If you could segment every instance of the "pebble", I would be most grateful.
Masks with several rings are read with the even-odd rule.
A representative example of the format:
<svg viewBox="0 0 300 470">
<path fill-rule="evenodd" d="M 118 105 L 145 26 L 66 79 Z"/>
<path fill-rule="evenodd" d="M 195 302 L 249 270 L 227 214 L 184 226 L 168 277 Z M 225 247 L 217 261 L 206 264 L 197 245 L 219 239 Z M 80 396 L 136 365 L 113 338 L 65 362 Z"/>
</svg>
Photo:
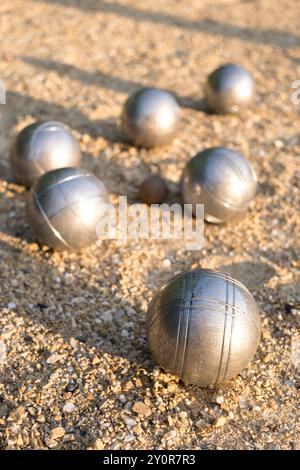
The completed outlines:
<svg viewBox="0 0 300 470">
<path fill-rule="evenodd" d="M 176 430 L 172 430 L 170 431 L 164 435 L 164 439 L 168 441 L 174 439 L 177 435 L 177 434 Z"/>
<path fill-rule="evenodd" d="M 9 310 L 13 310 L 17 308 L 15 307 L 18 306 L 14 303 L 9 303 L 8 302 L 7 307 Z"/>
<path fill-rule="evenodd" d="M 73 380 L 72 380 L 66 385 L 65 390 L 68 394 L 68 392 L 70 393 L 74 392 L 78 387 L 78 384 Z"/>
<path fill-rule="evenodd" d="M 144 403 L 140 401 L 137 402 L 133 404 L 132 410 L 139 415 L 148 416 L 152 415 L 151 414 L 151 409 Z"/>
<path fill-rule="evenodd" d="M 52 354 L 52 355 L 48 357 L 47 362 L 49 364 L 53 364 L 57 362 L 61 359 L 61 355 L 60 355 L 56 353 Z"/>
<path fill-rule="evenodd" d="M 102 313 L 101 314 L 101 318 L 102 320 L 107 322 L 111 322 L 113 319 L 112 311 L 110 310 L 108 310 Z"/>
<path fill-rule="evenodd" d="M 227 420 L 228 419 L 224 416 L 221 416 L 217 418 L 213 424 L 213 426 L 217 428 L 222 427 L 226 424 Z"/>
<path fill-rule="evenodd" d="M 75 278 L 72 274 L 68 273 L 67 272 L 64 276 L 64 282 L 66 286 L 70 285 L 74 282 Z"/>
<path fill-rule="evenodd" d="M 5 342 L 2 340 L 0 340 L 0 363 L 3 363 L 5 361 L 7 353 L 7 348 Z"/>
<path fill-rule="evenodd" d="M 76 407 L 73 403 L 69 402 L 66 402 L 63 408 L 63 411 L 67 413 L 73 413 L 71 412 L 75 411 Z"/>
<path fill-rule="evenodd" d="M 165 268 L 170 268 L 172 264 L 170 259 L 166 258 L 165 258 L 162 263 Z"/>
<path fill-rule="evenodd" d="M 249 405 L 247 400 L 243 397 L 240 397 L 239 402 L 239 408 L 244 409 L 248 408 Z"/>
<path fill-rule="evenodd" d="M 284 146 L 284 142 L 282 140 L 278 139 L 277 138 L 274 142 L 275 147 L 279 149 L 283 148 Z"/>
<path fill-rule="evenodd" d="M 103 450 L 105 446 L 104 445 L 103 441 L 99 438 L 97 438 L 93 443 L 91 447 L 92 447 L 93 450 Z"/>
<path fill-rule="evenodd" d="M 121 417 L 123 421 L 129 429 L 130 428 L 131 428 L 135 426 L 136 424 L 136 420 L 129 416 L 128 414 L 124 413 L 121 416 Z"/>
<path fill-rule="evenodd" d="M 198 420 L 195 424 L 197 428 L 201 430 L 202 429 L 204 429 L 207 425 L 205 420 L 203 419 L 199 419 L 201 420 Z"/>
<path fill-rule="evenodd" d="M 65 429 L 62 427 L 57 427 L 51 430 L 51 439 L 54 440 L 58 439 L 64 436 L 65 434 Z"/>
<path fill-rule="evenodd" d="M 224 397 L 222 396 L 218 396 L 216 399 L 216 403 L 220 405 L 224 403 Z"/>
</svg>

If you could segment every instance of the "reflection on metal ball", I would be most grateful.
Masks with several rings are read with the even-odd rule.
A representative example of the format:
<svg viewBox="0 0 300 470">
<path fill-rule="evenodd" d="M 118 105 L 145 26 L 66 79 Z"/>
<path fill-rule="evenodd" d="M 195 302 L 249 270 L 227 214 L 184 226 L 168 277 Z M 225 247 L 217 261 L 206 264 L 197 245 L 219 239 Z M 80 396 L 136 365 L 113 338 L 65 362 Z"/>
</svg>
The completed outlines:
<svg viewBox="0 0 300 470">
<path fill-rule="evenodd" d="M 222 114 L 233 113 L 238 113 L 243 108 L 247 107 L 251 101 L 254 94 L 254 80 L 248 71 L 241 66 L 233 64 L 227 64 L 222 66 L 209 75 L 205 88 L 205 96 L 208 107 L 214 112 Z"/>
<path fill-rule="evenodd" d="M 28 221 L 39 242 L 57 250 L 78 250 L 87 246 L 96 241 L 97 237 L 97 224 L 103 215 L 103 206 L 107 201 L 107 193 L 104 184 L 93 175 L 81 169 L 75 168 L 62 168 L 64 169 L 53 170 L 40 177 L 30 191 L 26 207 Z"/>
<path fill-rule="evenodd" d="M 174 138 L 178 128 L 180 113 L 180 108 L 175 98 L 169 92 L 154 88 L 142 88 L 130 96 L 125 103 L 122 114 L 122 124 L 123 130 L 128 139 L 135 145 L 148 148 L 167 144 L 171 143 Z"/>
<path fill-rule="evenodd" d="M 34 123 L 23 129 L 17 136 L 12 147 L 11 154 L 11 163 L 13 171 L 18 181 L 26 187 L 31 187 L 36 180 L 47 171 L 64 167 L 76 167 L 81 165 L 81 155 L 79 145 L 68 126 L 63 123 L 54 121 Z"/>
<path fill-rule="evenodd" d="M 204 204 L 205 219 L 209 222 L 216 223 L 224 223 L 240 219 L 247 209 L 256 192 L 257 180 L 254 170 L 249 162 L 241 155 L 231 150 L 224 147 L 215 147 L 200 152 L 188 162 L 184 170 L 182 180 L 182 189 L 184 202 L 191 204 Z"/>
<path fill-rule="evenodd" d="M 227 276 L 212 270 L 203 269 L 192 272 L 182 273 L 171 278 L 156 292 L 149 306 L 147 317 L 147 336 L 153 356 L 157 363 L 167 371 L 179 377 L 185 382 L 201 386 L 216 385 L 228 380 L 242 371 L 248 364 L 256 352 L 260 339 L 260 318 L 255 301 L 247 289 L 239 282 Z"/>
</svg>

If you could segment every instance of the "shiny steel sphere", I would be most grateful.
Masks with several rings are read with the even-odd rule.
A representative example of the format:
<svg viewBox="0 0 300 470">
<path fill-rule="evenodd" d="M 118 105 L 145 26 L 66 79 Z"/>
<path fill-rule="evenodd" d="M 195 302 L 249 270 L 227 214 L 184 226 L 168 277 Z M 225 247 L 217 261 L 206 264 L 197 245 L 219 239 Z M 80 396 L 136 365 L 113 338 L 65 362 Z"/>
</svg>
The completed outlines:
<svg viewBox="0 0 300 470">
<path fill-rule="evenodd" d="M 243 108 L 249 105 L 254 95 L 254 80 L 248 71 L 239 65 L 232 64 L 228 64 L 222 66 L 209 75 L 205 89 L 205 96 L 208 107 L 214 112 L 222 114 L 233 113 L 238 113 Z"/>
<path fill-rule="evenodd" d="M 167 144 L 171 143 L 174 138 L 178 128 L 180 113 L 180 109 L 174 97 L 169 92 L 154 88 L 143 88 L 132 94 L 127 100 L 123 108 L 122 115 L 122 124 L 123 130 L 128 139 L 135 145 L 148 148 Z"/>
<path fill-rule="evenodd" d="M 26 209 L 28 221 L 39 242 L 57 250 L 78 250 L 92 244 L 97 238 L 96 227 L 103 214 L 103 206 L 107 201 L 107 193 L 104 184 L 93 175 L 81 169 L 75 168 L 64 168 L 53 170 L 40 177 L 30 191 Z"/>
<path fill-rule="evenodd" d="M 183 381 L 200 386 L 216 385 L 228 380 L 239 373 L 248 365 L 257 349 L 260 339 L 260 317 L 254 299 L 246 288 L 239 282 L 227 276 L 212 270 L 203 269 L 192 272 L 182 273 L 169 279 L 155 294 L 149 306 L 147 317 L 147 334 L 150 348 L 157 363 L 167 371 L 180 377 Z"/>
<path fill-rule="evenodd" d="M 247 209 L 250 202 L 254 197 L 256 192 L 257 180 L 255 172 L 251 165 L 244 157 L 232 150 L 222 147 L 215 147 L 203 151 L 199 153 L 189 161 L 184 170 L 182 180 L 182 190 L 184 202 L 191 204 L 204 204 L 204 210 L 205 218 L 208 222 L 217 223 L 224 223 L 240 219 Z"/>
<path fill-rule="evenodd" d="M 18 181 L 26 187 L 31 187 L 38 177 L 51 170 L 64 167 L 73 167 L 80 166 L 81 160 L 81 155 L 78 142 L 72 134 L 71 129 L 63 123 L 54 121 L 49 121 L 45 122 L 37 122 L 30 125 L 23 129 L 17 136 L 12 147 L 11 154 L 11 163 L 13 171 Z"/>
</svg>

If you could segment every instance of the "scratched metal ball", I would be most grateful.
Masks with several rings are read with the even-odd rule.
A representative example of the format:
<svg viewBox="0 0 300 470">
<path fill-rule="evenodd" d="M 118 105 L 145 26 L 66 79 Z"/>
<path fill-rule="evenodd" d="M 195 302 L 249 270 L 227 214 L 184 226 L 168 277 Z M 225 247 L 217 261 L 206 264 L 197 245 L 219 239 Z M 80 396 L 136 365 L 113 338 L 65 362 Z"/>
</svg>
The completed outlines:
<svg viewBox="0 0 300 470">
<path fill-rule="evenodd" d="M 56 250 L 79 250 L 91 244 L 97 240 L 97 224 L 103 215 L 104 205 L 107 201 L 107 192 L 103 183 L 91 173 L 78 168 L 63 168 L 48 172 L 41 176 L 31 189 L 26 206 L 28 222 L 39 242 Z"/>
<path fill-rule="evenodd" d="M 179 377 L 185 382 L 201 386 L 216 385 L 224 382 L 237 375 L 249 364 L 257 349 L 260 339 L 260 318 L 256 304 L 251 294 L 241 283 L 225 275 L 209 269 L 200 269 L 193 272 L 182 273 L 171 278 L 155 293 L 148 310 L 146 327 L 149 344 L 155 361 L 167 371 Z"/>
<path fill-rule="evenodd" d="M 17 136 L 13 144 L 11 152 L 11 163 L 13 171 L 19 183 L 27 187 L 31 187 L 34 182 L 42 175 L 48 171 L 64 167 L 75 167 L 80 166 L 81 160 L 81 155 L 79 145 L 68 126 L 63 123 L 54 121 L 48 121 L 46 122 L 36 122 L 24 128 Z"/>
<path fill-rule="evenodd" d="M 177 132 L 180 116 L 180 108 L 175 98 L 169 92 L 154 88 L 142 88 L 130 96 L 125 103 L 122 113 L 122 127 L 125 135 L 134 145 L 148 148 L 168 144 L 172 142 Z"/>
<path fill-rule="evenodd" d="M 243 108 L 247 107 L 253 99 L 254 91 L 254 80 L 248 71 L 241 66 L 233 64 L 227 64 L 220 67 L 209 75 L 205 88 L 205 96 L 208 107 L 214 112 L 222 114 L 234 114 L 239 112 Z"/>
<path fill-rule="evenodd" d="M 182 178 L 182 190 L 184 202 L 191 204 L 204 204 L 204 214 L 206 221 L 214 223 L 224 223 L 238 220 L 243 216 L 256 192 L 257 180 L 255 172 L 252 166 L 243 156 L 236 152 L 224 147 L 215 147 L 200 152 L 188 162 L 184 170 Z"/>
</svg>

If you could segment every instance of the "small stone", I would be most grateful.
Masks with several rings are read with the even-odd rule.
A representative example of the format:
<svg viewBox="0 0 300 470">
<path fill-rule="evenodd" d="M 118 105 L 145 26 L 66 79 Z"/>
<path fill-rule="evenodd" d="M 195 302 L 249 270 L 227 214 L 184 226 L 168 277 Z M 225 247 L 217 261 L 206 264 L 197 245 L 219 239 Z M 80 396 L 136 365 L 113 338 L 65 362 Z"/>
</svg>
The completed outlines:
<svg viewBox="0 0 300 470">
<path fill-rule="evenodd" d="M 66 402 L 63 408 L 63 411 L 67 413 L 72 413 L 76 408 L 74 404 L 70 402 Z"/>
<path fill-rule="evenodd" d="M 7 306 L 7 308 L 10 310 L 14 310 L 15 309 L 17 305 L 16 304 L 11 302 L 12 303 L 8 303 Z"/>
<path fill-rule="evenodd" d="M 170 268 L 172 264 L 170 260 L 171 259 L 165 258 L 162 263 L 165 268 Z"/>
<path fill-rule="evenodd" d="M 173 426 L 173 418 L 169 415 L 168 414 L 167 419 L 168 423 L 170 427 Z M 166 410 L 165 409 L 165 406 L 164 408 L 163 406 L 164 409 L 162 411 Z"/>
<path fill-rule="evenodd" d="M 0 340 L 0 363 L 2 363 L 6 360 L 7 352 L 7 348 L 5 342 L 2 340 Z"/>
<path fill-rule="evenodd" d="M 124 413 L 121 416 L 121 417 L 123 421 L 129 429 L 135 426 L 136 424 L 136 420 L 130 417 L 128 414 Z"/>
<path fill-rule="evenodd" d="M 72 274 L 68 273 L 67 272 L 64 276 L 64 281 L 65 285 L 70 285 L 74 282 L 75 278 Z"/>
<path fill-rule="evenodd" d="M 75 338 L 71 337 L 70 342 L 71 347 L 76 350 L 78 346 L 77 340 Z"/>
<path fill-rule="evenodd" d="M 128 330 L 124 329 L 121 331 L 121 336 L 124 337 L 128 337 L 129 335 L 129 334 Z"/>
<path fill-rule="evenodd" d="M 126 398 L 125 395 L 122 394 L 118 396 L 118 400 L 123 404 L 127 403 L 126 402 Z"/>
<path fill-rule="evenodd" d="M 69 393 L 73 393 L 78 387 L 78 384 L 73 380 L 71 380 L 66 386 L 65 388 L 65 392 Z"/>
<path fill-rule="evenodd" d="M 213 424 L 216 428 L 222 427 L 226 424 L 227 420 L 228 419 L 224 416 L 221 416 L 217 418 Z"/>
<path fill-rule="evenodd" d="M 224 402 L 224 397 L 222 396 L 218 396 L 216 399 L 216 403 L 220 405 L 222 405 Z"/>
<path fill-rule="evenodd" d="M 140 401 L 138 401 L 133 405 L 132 410 L 139 415 L 148 416 L 152 415 L 151 414 L 151 409 L 144 403 Z"/>
<path fill-rule="evenodd" d="M 10 417 L 13 421 L 21 422 L 26 415 L 27 414 L 25 409 L 23 406 L 19 406 L 11 412 Z"/>
<path fill-rule="evenodd" d="M 59 354 L 56 353 L 52 354 L 52 355 L 48 357 L 47 362 L 49 364 L 53 364 L 57 362 L 61 359 L 61 356 Z"/>
<path fill-rule="evenodd" d="M 284 142 L 282 140 L 278 139 L 277 138 L 274 142 L 275 147 L 279 149 L 283 148 L 284 146 Z"/>
<path fill-rule="evenodd" d="M 203 419 L 199 419 L 201 420 L 198 420 L 195 424 L 197 428 L 201 430 L 205 428 L 206 428 L 206 425 L 207 427 L 205 420 Z"/>
<path fill-rule="evenodd" d="M 110 310 L 108 310 L 102 313 L 101 314 L 101 319 L 106 322 L 112 322 L 113 318 L 112 311 Z"/>
<path fill-rule="evenodd" d="M 125 436 L 124 441 L 126 443 L 128 443 L 133 441 L 137 438 L 133 435 L 131 434 L 129 434 Z"/>
<path fill-rule="evenodd" d="M 229 411 L 228 415 L 228 419 L 233 420 L 234 418 L 235 417 L 233 412 L 231 411 Z"/>
<path fill-rule="evenodd" d="M 96 365 L 100 363 L 100 361 L 99 357 L 95 356 L 94 356 L 92 360 L 92 365 Z"/>
<path fill-rule="evenodd" d="M 169 440 L 170 440 L 174 439 L 177 435 L 177 434 L 176 430 L 172 430 L 170 431 L 164 435 L 164 439 L 168 441 Z"/>
<path fill-rule="evenodd" d="M 143 385 L 140 379 L 137 379 L 135 382 L 136 389 L 137 388 L 142 388 Z"/>
<path fill-rule="evenodd" d="M 103 450 L 105 446 L 104 445 L 103 441 L 99 438 L 97 438 L 93 443 L 91 447 L 92 447 L 93 450 Z"/>
<path fill-rule="evenodd" d="M 51 439 L 54 440 L 58 439 L 64 436 L 65 435 L 65 431 L 63 427 L 57 427 L 51 430 Z"/>
<path fill-rule="evenodd" d="M 239 408 L 244 409 L 248 408 L 248 404 L 249 405 L 247 400 L 244 397 L 240 397 L 239 402 Z"/>
<path fill-rule="evenodd" d="M 284 381 L 284 385 L 287 387 L 291 388 L 295 386 L 294 382 L 292 380 L 288 379 Z M 1 347 L 0 345 L 0 349 L 1 351 Z"/>
</svg>

